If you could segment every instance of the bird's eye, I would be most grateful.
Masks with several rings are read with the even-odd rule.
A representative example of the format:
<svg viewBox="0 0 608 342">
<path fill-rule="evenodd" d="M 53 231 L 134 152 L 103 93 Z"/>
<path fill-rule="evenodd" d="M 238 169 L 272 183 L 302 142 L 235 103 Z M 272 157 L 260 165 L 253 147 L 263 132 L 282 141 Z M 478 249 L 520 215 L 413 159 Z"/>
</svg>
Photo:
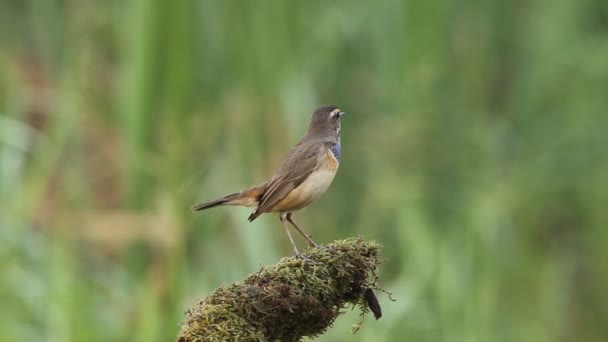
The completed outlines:
<svg viewBox="0 0 608 342">
<path fill-rule="evenodd" d="M 338 119 L 338 120 L 346 113 L 339 109 L 335 109 L 335 110 L 331 112 L 330 117 L 333 119 Z"/>
</svg>

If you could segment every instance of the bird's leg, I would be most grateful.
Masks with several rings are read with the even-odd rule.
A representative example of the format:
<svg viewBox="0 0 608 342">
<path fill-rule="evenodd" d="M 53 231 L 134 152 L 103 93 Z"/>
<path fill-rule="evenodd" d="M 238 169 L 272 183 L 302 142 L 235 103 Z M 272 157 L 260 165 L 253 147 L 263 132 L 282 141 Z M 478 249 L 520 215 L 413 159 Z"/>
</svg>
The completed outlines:
<svg viewBox="0 0 608 342">
<path fill-rule="evenodd" d="M 280 213 L 280 215 L 279 217 L 289 238 L 290 241 L 295 253 L 296 257 L 301 258 L 301 255 L 296 245 L 287 225 L 285 221 L 287 214 L 288 213 Z"/>
<path fill-rule="evenodd" d="M 297 225 L 293 220 L 292 217 L 293 214 L 290 212 L 288 214 L 287 212 L 286 218 L 294 227 L 309 243 L 309 245 L 316 248 L 319 247 L 318 244 L 313 241 L 310 236 L 304 233 Z"/>
</svg>

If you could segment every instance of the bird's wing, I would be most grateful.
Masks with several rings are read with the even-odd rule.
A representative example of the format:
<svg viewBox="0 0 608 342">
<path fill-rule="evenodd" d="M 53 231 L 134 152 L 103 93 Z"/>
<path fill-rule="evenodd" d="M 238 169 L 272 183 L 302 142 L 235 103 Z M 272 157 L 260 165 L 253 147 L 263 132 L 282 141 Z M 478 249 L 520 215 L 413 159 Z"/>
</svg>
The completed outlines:
<svg viewBox="0 0 608 342">
<path fill-rule="evenodd" d="M 311 173 L 319 167 L 319 153 L 323 145 L 318 143 L 310 142 L 300 142 L 293 148 L 268 182 L 257 209 L 250 219 L 251 221 L 261 214 L 270 210 L 281 200 L 304 181 Z"/>
</svg>

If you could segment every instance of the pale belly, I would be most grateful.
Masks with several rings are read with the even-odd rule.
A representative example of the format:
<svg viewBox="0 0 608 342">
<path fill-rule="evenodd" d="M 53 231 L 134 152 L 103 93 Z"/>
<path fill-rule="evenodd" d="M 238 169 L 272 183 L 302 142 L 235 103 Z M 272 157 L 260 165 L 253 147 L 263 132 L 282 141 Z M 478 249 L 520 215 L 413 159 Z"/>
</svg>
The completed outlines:
<svg viewBox="0 0 608 342">
<path fill-rule="evenodd" d="M 305 181 L 292 191 L 271 210 L 274 211 L 294 211 L 305 207 L 318 198 L 327 190 L 334 178 L 336 171 L 330 170 L 317 170 L 310 175 Z"/>
</svg>

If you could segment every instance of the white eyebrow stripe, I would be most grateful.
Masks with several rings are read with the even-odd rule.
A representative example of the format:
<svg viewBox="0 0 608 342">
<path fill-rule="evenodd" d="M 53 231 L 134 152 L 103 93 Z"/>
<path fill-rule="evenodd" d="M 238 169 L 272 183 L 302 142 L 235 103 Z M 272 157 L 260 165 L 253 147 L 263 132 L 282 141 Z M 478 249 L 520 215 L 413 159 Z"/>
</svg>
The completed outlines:
<svg viewBox="0 0 608 342">
<path fill-rule="evenodd" d="M 330 117 L 333 117 L 340 112 L 340 109 L 337 108 L 335 109 L 330 113 Z"/>
</svg>

